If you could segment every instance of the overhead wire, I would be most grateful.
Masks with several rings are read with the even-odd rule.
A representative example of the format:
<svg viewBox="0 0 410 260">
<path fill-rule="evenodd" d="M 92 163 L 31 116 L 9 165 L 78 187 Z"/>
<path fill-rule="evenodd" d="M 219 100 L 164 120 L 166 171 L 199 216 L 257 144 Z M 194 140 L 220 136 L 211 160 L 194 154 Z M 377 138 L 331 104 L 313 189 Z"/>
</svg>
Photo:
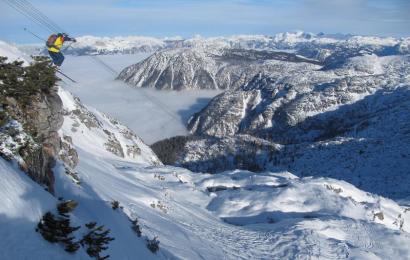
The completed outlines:
<svg viewBox="0 0 410 260">
<path fill-rule="evenodd" d="M 103 61 L 95 55 L 90 55 L 91 58 L 95 61 L 101 65 L 111 73 L 115 74 L 115 77 L 119 73 L 110 66 Z"/>
<path fill-rule="evenodd" d="M 7 0 L 8 4 L 12 6 L 13 8 L 18 10 L 21 14 L 22 13 L 29 19 L 36 23 L 44 29 L 50 32 L 54 32 L 55 30 L 56 29 L 52 26 L 46 21 L 35 13 L 28 7 L 26 6 L 22 3 L 17 0 Z"/>
<path fill-rule="evenodd" d="M 50 27 L 44 25 L 41 21 L 33 17 L 20 9 L 18 6 L 14 5 L 12 0 L 4 0 L 7 5 L 8 5 L 15 10 L 30 20 L 38 25 L 42 28 L 49 32 L 55 32 L 49 28 Z"/>
<path fill-rule="evenodd" d="M 32 4 L 29 1 L 25 0 L 17 0 L 23 3 L 30 8 L 41 17 L 54 27 L 58 31 L 63 32 L 66 31 L 52 20 L 45 15 Z"/>
<path fill-rule="evenodd" d="M 25 2 L 21 0 L 13 0 L 13 3 L 17 6 L 18 6 L 23 10 L 27 12 L 32 17 L 36 19 L 42 23 L 48 28 L 54 32 L 56 32 L 57 28 L 46 18 L 42 17 L 44 16 L 39 15 L 37 11 L 31 7 Z"/>
<path fill-rule="evenodd" d="M 26 0 L 4 0 L 8 5 L 44 29 L 52 33 L 59 32 L 66 32 L 57 24 L 28 1 Z M 164 112 L 174 120 L 179 121 L 181 120 L 171 112 L 167 105 L 155 98 L 149 95 L 141 88 L 141 93 L 152 103 L 159 107 Z M 116 77 L 118 74 L 118 72 L 95 55 L 91 55 L 90 57 L 105 68 Z M 129 82 L 124 82 L 128 85 L 132 85 Z"/>
</svg>

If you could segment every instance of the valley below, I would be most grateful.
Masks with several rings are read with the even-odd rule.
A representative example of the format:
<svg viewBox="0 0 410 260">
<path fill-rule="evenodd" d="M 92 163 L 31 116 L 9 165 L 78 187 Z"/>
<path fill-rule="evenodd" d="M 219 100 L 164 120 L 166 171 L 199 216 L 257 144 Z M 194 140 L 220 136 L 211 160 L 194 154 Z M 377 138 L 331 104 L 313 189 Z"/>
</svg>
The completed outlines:
<svg viewBox="0 0 410 260">
<path fill-rule="evenodd" d="M 150 89 L 136 89 L 131 87 L 119 80 L 114 80 L 118 76 L 90 56 L 68 56 L 66 62 L 62 68 L 65 72 L 75 78 L 80 79 L 78 85 L 68 83 L 63 86 L 77 96 L 84 102 L 118 119 L 129 127 L 149 144 L 174 136 L 187 134 L 186 125 L 190 117 L 207 105 L 211 98 L 222 92 L 217 90 L 204 90 L 173 92 L 175 91 L 161 91 Z M 149 56 L 150 53 L 142 54 L 120 54 L 104 55 L 98 56 L 100 59 L 112 68 L 118 71 L 129 65 L 140 61 Z"/>
</svg>

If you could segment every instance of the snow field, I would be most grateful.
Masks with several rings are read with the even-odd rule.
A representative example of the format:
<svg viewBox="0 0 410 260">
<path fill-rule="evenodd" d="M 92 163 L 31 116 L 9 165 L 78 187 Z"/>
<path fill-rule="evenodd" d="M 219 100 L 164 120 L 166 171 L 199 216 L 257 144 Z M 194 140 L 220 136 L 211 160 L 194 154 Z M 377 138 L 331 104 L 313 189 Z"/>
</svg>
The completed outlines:
<svg viewBox="0 0 410 260">
<path fill-rule="evenodd" d="M 257 174 L 244 171 L 233 171 L 215 175 L 193 173 L 184 169 L 166 166 L 156 166 L 136 163 L 130 158 L 116 158 L 97 148 L 90 149 L 85 135 L 78 135 L 73 140 L 80 157 L 80 163 L 77 169 L 81 182 L 81 186 L 69 185 L 63 180 L 59 180 L 58 192 L 66 196 L 72 196 L 89 210 L 96 212 L 93 208 L 100 203 L 118 200 L 124 208 L 124 212 L 131 218 L 138 217 L 145 235 L 159 238 L 161 250 L 158 256 L 162 258 L 195 259 L 265 259 L 273 256 L 288 259 L 303 259 L 308 256 L 320 259 L 334 258 L 339 259 L 351 255 L 357 255 L 368 258 L 377 257 L 382 259 L 410 254 L 403 246 L 410 242 L 408 235 L 410 215 L 407 209 L 399 206 L 393 201 L 361 191 L 346 182 L 325 178 L 304 178 L 300 179 L 288 172 L 281 172 Z M 112 223 L 113 219 L 104 218 L 104 222 L 116 233 L 116 223 Z M 120 245 L 114 243 L 109 253 L 116 257 Z M 63 126 L 64 135 L 70 135 L 70 128 Z M 63 102 L 70 105 L 68 94 Z M 86 198 L 91 199 L 93 203 L 83 202 Z"/>
</svg>

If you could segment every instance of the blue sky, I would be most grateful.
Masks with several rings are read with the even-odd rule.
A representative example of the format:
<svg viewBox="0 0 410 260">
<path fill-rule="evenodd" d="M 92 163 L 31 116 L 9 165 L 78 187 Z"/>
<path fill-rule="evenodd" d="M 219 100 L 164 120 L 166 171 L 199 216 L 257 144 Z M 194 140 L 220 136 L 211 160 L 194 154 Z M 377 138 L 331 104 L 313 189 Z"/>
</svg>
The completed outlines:
<svg viewBox="0 0 410 260">
<path fill-rule="evenodd" d="M 262 34 L 271 35 L 279 32 L 300 30 L 309 32 L 344 33 L 390 36 L 410 36 L 410 0 L 201 0 L 71 0 L 28 0 L 69 33 L 75 36 L 83 35 L 112 36 L 122 35 L 175 36 L 190 37 L 197 34 L 205 36 L 215 36 L 239 34 Z M 5 0 L 0 0 L 0 39 L 22 43 L 35 42 L 37 41 L 21 29 L 27 27 L 45 37 L 49 35 L 47 31 L 34 24 L 17 12 L 6 5 Z"/>
</svg>

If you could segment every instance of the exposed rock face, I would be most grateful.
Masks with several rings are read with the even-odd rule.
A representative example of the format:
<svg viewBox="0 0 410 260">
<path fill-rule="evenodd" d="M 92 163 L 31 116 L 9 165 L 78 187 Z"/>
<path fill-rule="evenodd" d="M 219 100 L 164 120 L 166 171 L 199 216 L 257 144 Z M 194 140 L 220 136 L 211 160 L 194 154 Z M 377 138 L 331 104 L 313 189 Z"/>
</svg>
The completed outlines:
<svg viewBox="0 0 410 260">
<path fill-rule="evenodd" d="M 54 178 L 52 169 L 59 154 L 61 149 L 61 141 L 58 132 L 63 123 L 62 106 L 62 102 L 57 93 L 56 89 L 52 89 L 48 94 L 42 93 L 31 97 L 29 106 L 22 105 L 13 98 L 7 97 L 5 104 L 5 110 L 11 120 L 15 120 L 21 124 L 21 128 L 14 124 L 14 129 L 21 135 L 25 136 L 24 140 L 19 140 L 19 148 L 14 155 L 21 157 L 20 163 L 21 167 L 32 178 L 39 183 L 46 185 L 50 192 L 53 192 L 53 188 Z"/>
<path fill-rule="evenodd" d="M 108 138 L 107 142 L 104 145 L 107 150 L 108 151 L 118 156 L 123 158 L 124 156 L 124 152 L 120 142 L 117 139 L 114 134 L 106 130 L 104 132 L 107 134 Z M 129 154 L 131 153 L 126 153 Z"/>
<path fill-rule="evenodd" d="M 78 155 L 76 150 L 73 145 L 72 138 L 69 136 L 62 135 L 64 136 L 61 140 L 61 150 L 59 156 L 62 161 L 68 166 L 72 169 L 74 169 L 78 163 L 79 161 Z"/>
<path fill-rule="evenodd" d="M 290 72 L 278 63 L 278 61 L 287 61 L 294 64 L 290 64 L 289 67 L 304 70 L 308 67 L 310 68 L 322 63 L 312 60 L 308 60 L 294 54 L 282 52 L 264 51 L 237 49 L 211 50 L 196 48 L 184 48 L 157 52 L 145 60 L 141 62 L 126 68 L 121 72 L 118 78 L 127 82 L 136 87 L 151 87 L 159 89 L 170 89 L 174 90 L 191 89 L 235 89 L 247 82 L 255 75 L 260 72 L 280 74 L 282 72 Z"/>
</svg>

